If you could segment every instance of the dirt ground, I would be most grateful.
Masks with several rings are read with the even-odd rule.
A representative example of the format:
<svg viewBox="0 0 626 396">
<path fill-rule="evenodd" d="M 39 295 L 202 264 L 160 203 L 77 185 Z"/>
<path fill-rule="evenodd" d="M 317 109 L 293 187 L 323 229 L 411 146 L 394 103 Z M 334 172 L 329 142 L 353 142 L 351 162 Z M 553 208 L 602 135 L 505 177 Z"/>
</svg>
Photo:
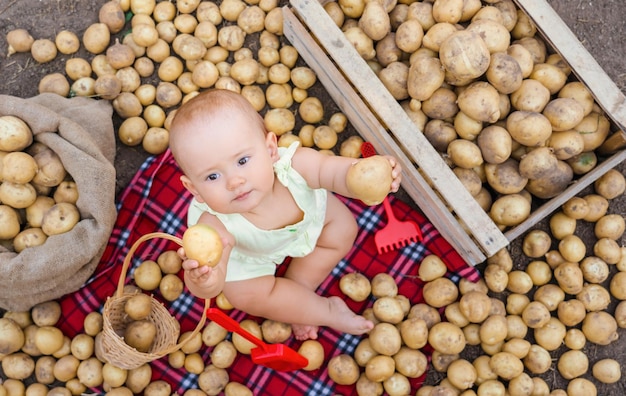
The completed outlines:
<svg viewBox="0 0 626 396">
<path fill-rule="evenodd" d="M 45 74 L 64 71 L 64 62 L 70 57 L 63 55 L 46 64 L 38 64 L 27 54 L 16 54 L 7 58 L 6 32 L 16 28 L 26 28 L 34 38 L 53 38 L 57 32 L 67 29 L 81 36 L 87 26 L 97 20 L 98 9 L 106 0 L 0 0 L 0 68 L 2 75 L 0 82 L 0 93 L 26 98 L 38 94 L 37 83 Z M 626 52 L 626 10 L 620 2 L 612 0 L 547 0 L 550 4 L 621 90 L 626 93 L 626 69 L 620 56 Z M 117 192 L 122 191 L 148 154 L 140 148 L 129 147 L 118 142 L 115 164 L 117 171 Z M 620 331 L 620 340 L 607 348 L 588 344 L 584 350 L 593 362 L 603 357 L 611 357 L 626 364 L 626 333 Z M 618 383 L 610 386 L 597 383 L 599 394 L 626 394 L 626 375 Z M 541 376 L 553 388 L 565 387 L 567 382 L 554 370 Z M 626 194 L 612 202 L 609 210 L 613 213 L 626 213 Z M 428 384 L 435 384 L 443 377 L 431 369 L 428 379 Z M 514 257 L 520 252 L 520 240 L 515 240 L 511 246 Z M 593 230 L 588 227 L 579 231 L 582 235 L 593 236 Z M 469 348 L 463 353 L 469 356 L 478 352 Z M 82 48 L 76 56 L 89 57 Z M 325 93 L 322 87 L 318 94 L 324 102 Z M 546 229 L 546 220 L 536 227 Z M 624 173 L 626 164 L 622 163 L 618 168 Z M 557 358 L 560 351 L 555 351 L 552 356 Z M 623 236 L 620 245 L 626 244 Z M 588 373 L 584 378 L 593 379 Z M 116 126 L 121 121 L 115 119 Z M 519 267 L 525 263 L 516 263 Z"/>
</svg>

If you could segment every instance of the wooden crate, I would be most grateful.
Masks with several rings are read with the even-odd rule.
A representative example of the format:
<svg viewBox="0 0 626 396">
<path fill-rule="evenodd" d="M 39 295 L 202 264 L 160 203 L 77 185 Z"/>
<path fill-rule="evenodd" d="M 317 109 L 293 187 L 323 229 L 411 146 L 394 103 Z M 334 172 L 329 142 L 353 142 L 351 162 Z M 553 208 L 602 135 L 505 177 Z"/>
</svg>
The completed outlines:
<svg viewBox="0 0 626 396">
<path fill-rule="evenodd" d="M 613 130 L 618 129 L 600 150 L 607 154 L 615 152 L 590 172 L 577 180 L 566 191 L 537 208 L 525 222 L 503 233 L 467 191 L 438 153 L 419 130 L 327 14 L 318 1 L 291 0 L 291 7 L 283 7 L 284 33 L 309 67 L 313 69 L 329 94 L 364 139 L 372 142 L 378 152 L 395 155 L 404 169 L 402 186 L 438 230 L 469 264 L 475 265 L 492 256 L 572 197 L 626 158 L 626 135 L 623 131 L 626 124 L 626 98 L 576 38 L 550 6 L 544 1 L 516 0 L 517 5 L 531 17 L 544 37 L 556 37 L 556 39 L 546 39 L 570 65 L 578 79 L 587 86 L 612 123 Z"/>
</svg>

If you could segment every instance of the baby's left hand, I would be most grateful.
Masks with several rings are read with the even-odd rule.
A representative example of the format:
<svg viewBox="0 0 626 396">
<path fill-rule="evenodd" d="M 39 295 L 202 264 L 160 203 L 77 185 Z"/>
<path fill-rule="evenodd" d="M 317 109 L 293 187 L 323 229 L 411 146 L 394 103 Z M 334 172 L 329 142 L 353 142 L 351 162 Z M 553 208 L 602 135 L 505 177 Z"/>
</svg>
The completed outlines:
<svg viewBox="0 0 626 396">
<path fill-rule="evenodd" d="M 392 174 L 393 180 L 390 186 L 390 192 L 394 193 L 398 191 L 400 187 L 402 177 L 401 175 L 402 171 L 402 167 L 397 161 L 394 157 L 385 155 L 387 156 L 384 157 L 388 159 L 392 167 Z"/>
</svg>

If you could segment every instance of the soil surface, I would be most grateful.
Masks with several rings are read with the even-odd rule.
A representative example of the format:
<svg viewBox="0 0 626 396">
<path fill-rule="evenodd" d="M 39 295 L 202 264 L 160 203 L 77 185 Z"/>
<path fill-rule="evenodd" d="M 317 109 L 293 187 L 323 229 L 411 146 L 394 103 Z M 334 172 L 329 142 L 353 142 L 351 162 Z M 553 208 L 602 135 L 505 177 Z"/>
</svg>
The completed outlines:
<svg viewBox="0 0 626 396">
<path fill-rule="evenodd" d="M 6 33 L 16 28 L 26 28 L 34 38 L 53 38 L 60 30 L 69 30 L 81 37 L 86 28 L 97 20 L 98 10 L 105 0 L 0 0 L 0 68 L 2 75 L 0 82 L 0 93 L 26 98 L 38 94 L 38 81 L 47 74 L 55 72 L 63 73 L 65 61 L 71 56 L 60 55 L 53 61 L 40 65 L 27 54 L 17 54 L 7 57 Z M 626 52 L 626 11 L 621 2 L 612 0 L 548 0 L 549 4 L 553 7 L 579 40 L 621 90 L 626 93 L 626 69 L 620 56 Z M 117 172 L 117 194 L 126 186 L 148 154 L 140 147 L 130 147 L 118 142 L 115 164 Z M 583 349 L 592 363 L 604 357 L 610 357 L 626 363 L 626 333 L 620 329 L 620 339 L 607 347 L 589 344 Z M 605 385 L 593 380 L 590 369 L 584 377 L 597 383 L 598 394 L 626 394 L 626 375 L 617 384 Z M 554 389 L 567 387 L 567 381 L 562 378 L 556 369 L 540 376 Z M 611 213 L 626 214 L 626 194 L 612 201 L 609 209 Z M 592 226 L 582 224 L 576 232 L 591 244 L 594 238 Z M 427 383 L 436 384 L 445 376 L 430 369 Z M 317 87 L 316 95 L 332 107 L 332 101 L 322 87 Z M 510 246 L 514 258 L 522 257 L 519 238 Z M 462 355 L 470 358 L 478 353 L 478 349 L 466 348 Z M 91 58 L 82 48 L 75 56 Z M 541 229 L 548 229 L 545 219 L 536 226 Z M 564 349 L 552 352 L 553 359 L 557 359 Z M 528 262 L 515 260 L 516 267 L 521 268 Z M 617 167 L 623 173 L 626 167 L 623 162 Z M 114 117 L 115 126 L 119 125 L 120 120 Z M 623 246 L 626 242 L 623 236 L 619 242 Z M 580 194 L 592 192 L 590 188 Z M 609 310 L 614 309 L 615 300 Z M 281 5 L 287 1 L 281 0 Z"/>
</svg>

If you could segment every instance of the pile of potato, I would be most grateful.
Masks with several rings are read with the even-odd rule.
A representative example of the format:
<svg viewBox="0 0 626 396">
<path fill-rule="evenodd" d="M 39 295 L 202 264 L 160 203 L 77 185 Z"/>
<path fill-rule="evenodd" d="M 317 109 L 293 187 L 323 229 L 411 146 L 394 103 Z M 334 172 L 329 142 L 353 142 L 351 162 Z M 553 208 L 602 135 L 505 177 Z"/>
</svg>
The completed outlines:
<svg viewBox="0 0 626 396">
<path fill-rule="evenodd" d="M 327 13 L 428 140 L 450 166 L 466 188 L 501 229 L 518 225 L 529 216 L 534 200 L 550 199 L 561 193 L 575 178 L 592 170 L 599 161 L 595 151 L 610 134 L 611 124 L 586 87 L 574 78 L 569 67 L 559 55 L 547 47 L 530 18 L 510 0 L 440 0 L 417 2 L 393 1 L 338 0 L 323 3 Z"/>
<path fill-rule="evenodd" d="M 85 317 L 83 331 L 71 339 L 55 326 L 62 313 L 57 300 L 38 304 L 27 312 L 6 312 L 0 320 L 0 359 L 4 381 L 0 382 L 0 395 L 41 395 L 78 396 L 84 394 L 90 388 L 101 388 L 110 395 L 123 395 L 143 394 L 149 396 L 170 396 L 172 392 L 171 385 L 163 380 L 152 381 L 152 369 L 149 363 L 130 370 L 120 368 L 106 360 L 101 351 L 103 319 L 101 313 L 94 311 Z M 226 369 L 232 364 L 238 353 L 249 354 L 253 344 L 237 336 L 233 336 L 231 341 L 225 339 L 229 332 L 211 321 L 191 340 L 192 331 L 183 332 L 179 337 L 178 344 L 186 340 L 182 347 L 168 356 L 169 365 L 174 368 L 183 368 L 190 373 L 198 374 L 198 389 L 189 389 L 185 395 L 217 395 L 223 392 L 233 395 L 251 395 L 250 390 L 242 384 L 230 381 Z M 182 282 L 178 275 L 181 268 L 181 261 L 175 250 L 167 250 L 159 254 L 156 261 L 144 260 L 131 275 L 135 283 L 125 286 L 125 292 L 134 293 L 124 304 L 124 310 L 127 317 L 120 335 L 131 346 L 142 352 L 149 352 L 157 330 L 155 325 L 150 319 L 152 304 L 151 296 L 145 293 L 153 291 L 166 300 L 175 300 L 182 291 Z M 243 326 L 258 336 L 262 336 L 269 342 L 282 342 L 291 335 L 291 327 L 284 324 L 268 321 L 261 324 L 251 321 L 244 321 Z M 232 309 L 222 294 L 216 300 L 216 304 L 223 309 Z M 205 365 L 202 348 L 212 348 L 210 365 Z M 320 352 L 318 348 L 308 346 L 308 350 Z M 320 366 L 321 360 L 313 356 L 311 362 L 317 361 Z"/>
<path fill-rule="evenodd" d="M 445 277 L 447 268 L 436 255 L 425 256 L 417 273 L 425 284 L 423 290 L 424 303 L 411 305 L 398 291 L 389 275 L 379 273 L 370 281 L 363 274 L 351 273 L 341 278 L 340 287 L 344 294 L 356 301 L 363 301 L 371 296 L 375 298 L 372 309 L 365 313 L 377 324 L 370 334 L 360 342 L 353 355 L 344 354 L 333 357 L 328 365 L 329 376 L 339 384 L 356 384 L 358 395 L 410 395 L 409 378 L 416 378 L 425 372 L 428 362 L 421 349 L 427 345 L 433 349 L 430 366 L 444 376 L 437 385 L 426 385 L 417 390 L 416 396 L 437 395 L 548 395 L 593 396 L 599 392 L 591 377 L 599 383 L 609 386 L 622 378 L 620 362 L 611 358 L 597 359 L 587 351 L 591 344 L 601 348 L 618 340 L 618 330 L 626 328 L 626 247 L 619 244 L 626 228 L 623 214 L 610 213 L 610 200 L 621 196 L 626 189 L 626 179 L 618 170 L 611 170 L 594 182 L 594 193 L 572 198 L 550 217 L 548 231 L 533 229 L 521 240 L 525 263 L 515 261 L 508 250 L 503 249 L 485 262 L 484 277 L 476 284 L 462 278 L 458 285 Z M 588 252 L 585 242 L 576 233 L 576 225 L 581 222 L 592 223 L 596 240 Z M 551 389 L 542 376 L 554 370 L 568 382 L 567 389 Z"/>
<path fill-rule="evenodd" d="M 110 100 L 116 113 L 123 119 L 118 131 L 120 142 L 130 146 L 142 146 L 149 154 L 160 154 L 167 149 L 169 142 L 169 125 L 177 107 L 207 88 L 220 88 L 233 90 L 242 93 L 264 117 L 267 128 L 277 134 L 280 146 L 287 146 L 295 140 L 300 140 L 303 146 L 315 147 L 331 155 L 348 121 L 342 112 L 327 115 L 321 99 L 309 95 L 309 90 L 317 81 L 316 75 L 309 67 L 298 64 L 298 52 L 282 38 L 282 11 L 277 0 L 263 0 L 255 2 L 232 0 L 218 2 L 195 0 L 173 2 L 149 0 L 109 0 L 100 7 L 97 23 L 90 25 L 81 37 L 70 31 L 59 31 L 55 37 L 34 39 L 24 28 L 8 32 L 9 55 L 18 52 L 29 52 L 37 62 L 44 63 L 54 59 L 59 53 L 73 56 L 66 61 L 65 70 L 46 75 L 39 83 L 39 92 L 53 92 L 63 96 L 87 96 Z M 341 155 L 360 156 L 359 146 L 348 143 Z M 87 59 L 75 56 L 82 45 L 90 55 Z"/>
<path fill-rule="evenodd" d="M 85 317 L 83 331 L 71 339 L 55 326 L 62 313 L 57 300 L 38 304 L 27 312 L 6 312 L 0 320 L 0 359 L 4 381 L 0 382 L 0 395 L 41 395 L 80 396 L 91 388 L 102 388 L 107 394 L 123 396 L 137 394 L 149 396 L 170 396 L 172 391 L 170 384 L 162 380 L 152 381 L 152 369 L 149 362 L 133 369 L 123 369 L 108 361 L 102 352 L 103 318 L 100 312 L 93 311 Z M 177 342 L 181 347 L 167 356 L 169 365 L 175 369 L 183 368 L 188 372 L 198 375 L 198 389 L 191 388 L 184 393 L 188 396 L 217 395 L 222 394 L 244 396 L 253 394 L 245 385 L 231 381 L 227 370 L 234 362 L 238 354 L 248 354 L 255 345 L 235 333 L 228 339 L 230 333 L 215 322 L 210 321 L 200 332 L 186 331 L 181 333 Z M 124 293 L 133 295 L 124 302 L 124 322 L 112 325 L 126 343 L 141 352 L 150 352 L 158 330 L 151 316 L 154 302 L 151 292 L 165 301 L 173 301 L 182 293 L 183 283 L 179 276 L 182 262 L 175 250 L 165 250 L 154 260 L 143 260 L 131 274 L 133 282 L 125 286 Z M 291 336 L 291 325 L 265 319 L 261 323 L 247 318 L 240 323 L 243 328 L 269 343 L 282 343 Z M 317 340 L 309 340 L 301 344 L 299 351 L 310 363 L 303 369 L 308 371 L 320 368 L 325 358 L 323 348 Z M 215 305 L 224 310 L 233 308 L 222 293 L 215 300 Z M 205 363 L 206 348 L 210 349 L 209 358 L 210 364 Z"/>
<path fill-rule="evenodd" d="M 26 248 L 42 245 L 49 236 L 61 234 L 70 231 L 80 220 L 80 214 L 76 204 L 78 197 L 78 190 L 76 184 L 66 170 L 59 156 L 43 143 L 33 141 L 33 134 L 27 123 L 15 116 L 0 116 L 0 244 L 11 251 L 20 252 Z"/>
</svg>

